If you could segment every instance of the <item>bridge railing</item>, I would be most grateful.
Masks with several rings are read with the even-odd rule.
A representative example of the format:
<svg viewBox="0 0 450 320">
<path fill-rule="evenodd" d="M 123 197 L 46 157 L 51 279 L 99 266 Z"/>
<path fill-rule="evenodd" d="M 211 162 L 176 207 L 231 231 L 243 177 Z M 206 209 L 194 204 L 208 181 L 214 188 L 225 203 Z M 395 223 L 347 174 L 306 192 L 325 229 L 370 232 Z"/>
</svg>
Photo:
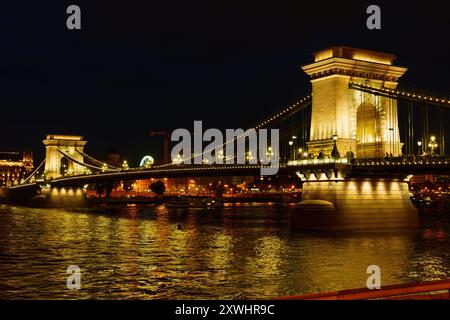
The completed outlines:
<svg viewBox="0 0 450 320">
<path fill-rule="evenodd" d="M 295 160 L 291 160 L 287 162 L 287 166 L 317 165 L 326 164 L 348 164 L 350 163 L 348 159 L 346 158 L 337 158 L 339 159 L 333 158 L 327 158 L 325 159 L 307 159 Z"/>
<path fill-rule="evenodd" d="M 445 156 L 433 156 L 427 155 L 429 156 L 415 156 L 395 157 L 383 158 L 361 159 L 354 159 L 353 164 L 358 165 L 410 165 L 433 164 L 445 164 L 450 163 L 450 158 Z"/>
<path fill-rule="evenodd" d="M 353 158 L 355 159 L 341 158 L 311 159 L 291 160 L 287 162 L 287 166 L 307 166 L 316 165 L 339 164 L 349 164 L 358 166 L 381 165 L 401 165 L 442 164 L 446 164 L 450 163 L 450 158 L 445 156 L 406 156 L 404 157 L 374 158 Z"/>
</svg>

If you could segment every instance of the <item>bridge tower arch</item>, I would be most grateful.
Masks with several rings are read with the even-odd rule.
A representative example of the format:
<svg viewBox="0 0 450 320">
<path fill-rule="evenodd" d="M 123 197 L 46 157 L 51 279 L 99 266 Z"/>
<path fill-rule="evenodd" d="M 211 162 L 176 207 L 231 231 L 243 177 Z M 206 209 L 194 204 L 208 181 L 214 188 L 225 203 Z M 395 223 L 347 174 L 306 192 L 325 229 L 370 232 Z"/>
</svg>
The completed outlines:
<svg viewBox="0 0 450 320">
<path fill-rule="evenodd" d="M 310 140 L 307 144 L 309 152 L 316 156 L 321 152 L 327 157 L 331 155 L 334 144 L 333 136 L 337 136 L 337 146 L 341 155 L 345 155 L 348 151 L 352 151 L 358 158 L 371 158 L 384 157 L 386 153 L 396 156 L 400 155 L 402 146 L 399 131 L 396 100 L 370 94 L 348 88 L 350 82 L 367 85 L 377 88 L 383 87 L 393 89 L 397 87 L 398 79 L 406 72 L 406 68 L 392 65 L 396 57 L 391 54 L 340 46 L 326 49 L 314 53 L 315 62 L 301 67 L 311 78 L 313 92 L 311 118 Z"/>
<path fill-rule="evenodd" d="M 87 142 L 82 136 L 56 135 L 47 135 L 45 140 L 43 142 L 46 148 L 45 170 L 46 178 L 49 179 L 53 179 L 61 176 L 66 173 L 77 174 L 82 174 L 85 168 L 72 160 L 65 157 L 61 152 L 66 154 L 73 159 L 82 163 L 84 159 L 83 155 L 84 147 Z"/>
</svg>

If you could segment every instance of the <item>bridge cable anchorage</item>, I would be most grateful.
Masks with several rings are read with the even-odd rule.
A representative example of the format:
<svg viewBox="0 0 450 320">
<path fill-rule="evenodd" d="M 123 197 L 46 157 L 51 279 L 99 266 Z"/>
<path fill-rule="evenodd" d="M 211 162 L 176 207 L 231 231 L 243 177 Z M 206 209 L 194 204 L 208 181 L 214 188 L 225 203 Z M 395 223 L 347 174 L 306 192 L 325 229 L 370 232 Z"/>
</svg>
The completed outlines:
<svg viewBox="0 0 450 320">
<path fill-rule="evenodd" d="M 254 130 L 270 127 L 267 125 L 276 123 L 286 118 L 291 116 L 296 113 L 304 109 L 311 104 L 312 100 L 312 92 L 310 94 L 297 101 L 278 112 L 270 116 L 255 126 L 253 129 Z M 199 155 L 195 155 L 183 160 L 192 160 L 199 156 L 203 156 L 207 152 L 209 152 L 221 147 L 226 147 L 227 144 L 234 143 L 239 138 L 243 137 L 244 134 L 234 138 L 213 149 L 206 150 Z M 177 165 L 173 163 L 170 163 L 152 167 L 155 168 L 162 168 Z M 241 154 L 235 154 L 233 158 L 237 158 Z M 231 159 L 229 158 L 224 158 L 224 161 Z"/>
<path fill-rule="evenodd" d="M 57 150 L 59 152 L 64 156 L 70 160 L 76 163 L 81 166 L 90 168 L 95 170 L 102 171 L 103 171 L 103 168 L 97 167 L 80 161 L 72 157 L 66 153 L 58 147 Z M 121 171 L 118 169 L 116 170 L 108 170 L 111 171 Z"/>
<path fill-rule="evenodd" d="M 89 160 L 95 164 L 103 166 L 104 165 L 105 165 L 113 170 L 119 170 L 121 169 L 117 167 L 106 163 L 99 160 L 81 151 L 77 150 L 75 151 L 84 157 L 85 157 Z"/>
<path fill-rule="evenodd" d="M 414 90 L 403 87 L 394 89 L 383 87 L 380 88 L 362 84 L 358 84 L 350 81 L 349 84 L 349 88 L 352 89 L 357 90 L 376 95 L 383 96 L 388 98 L 392 98 L 415 102 L 419 102 L 424 103 L 431 105 L 444 107 L 450 109 L 450 98 L 442 95 L 438 95 L 423 93 L 425 92 L 420 93 Z"/>
<path fill-rule="evenodd" d="M 42 166 L 45 162 L 45 157 L 44 159 L 39 165 L 27 178 L 23 180 L 20 184 L 26 184 L 37 172 Z"/>
</svg>

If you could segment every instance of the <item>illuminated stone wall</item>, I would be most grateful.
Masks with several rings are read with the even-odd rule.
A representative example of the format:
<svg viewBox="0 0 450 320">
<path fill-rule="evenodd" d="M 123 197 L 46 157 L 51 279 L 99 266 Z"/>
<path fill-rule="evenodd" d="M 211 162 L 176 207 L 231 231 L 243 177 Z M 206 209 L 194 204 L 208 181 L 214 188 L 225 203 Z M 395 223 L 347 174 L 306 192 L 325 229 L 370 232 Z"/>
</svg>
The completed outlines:
<svg viewBox="0 0 450 320">
<path fill-rule="evenodd" d="M 344 47 L 336 47 L 315 53 L 315 62 L 302 68 L 311 78 L 313 95 L 312 106 L 310 140 L 308 147 L 308 151 L 316 156 L 321 152 L 326 156 L 330 156 L 333 145 L 333 136 L 337 134 L 337 147 L 342 157 L 350 150 L 358 157 L 363 158 L 384 157 L 387 153 L 396 156 L 401 155 L 401 146 L 397 113 L 397 101 L 386 98 L 379 97 L 348 88 L 350 81 L 375 87 L 395 88 L 399 77 L 403 75 L 407 68 L 393 66 L 394 55 Z"/>
<path fill-rule="evenodd" d="M 66 163 L 68 164 L 67 168 L 61 168 L 61 162 L 63 155 L 58 150 L 58 148 L 74 159 L 80 162 L 83 162 L 83 156 L 76 151 L 82 152 L 84 151 L 84 147 L 87 142 L 80 136 L 52 135 L 47 135 L 46 139 L 42 141 L 46 147 L 45 172 L 46 178 L 51 179 L 60 177 L 65 170 L 67 174 L 80 174 L 84 173 L 85 169 L 84 167 L 70 160 Z"/>
<path fill-rule="evenodd" d="M 409 196 L 408 183 L 402 180 L 372 178 L 363 180 L 323 181 L 304 182 L 302 190 L 302 201 L 309 200 L 321 200 L 326 201 L 333 205 L 334 209 L 317 207 L 317 210 L 293 212 L 297 214 L 301 229 L 338 230 L 373 230 L 406 229 L 417 228 L 419 224 L 417 209 L 412 205 Z"/>
<path fill-rule="evenodd" d="M 82 188 L 78 187 L 54 187 L 50 188 L 43 188 L 40 192 L 40 194 L 32 198 L 30 202 L 30 207 L 55 208 L 83 208 L 88 207 L 86 195 L 86 190 Z"/>
</svg>

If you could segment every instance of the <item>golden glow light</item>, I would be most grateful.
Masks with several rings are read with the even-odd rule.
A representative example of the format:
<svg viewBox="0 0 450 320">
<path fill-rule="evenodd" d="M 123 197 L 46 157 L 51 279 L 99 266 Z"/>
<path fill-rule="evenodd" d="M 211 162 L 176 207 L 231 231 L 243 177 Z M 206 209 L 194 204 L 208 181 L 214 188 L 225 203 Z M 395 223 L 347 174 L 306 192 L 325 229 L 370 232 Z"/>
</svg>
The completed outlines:
<svg viewBox="0 0 450 320">
<path fill-rule="evenodd" d="M 333 57 L 333 52 L 331 48 L 319 52 L 315 54 L 315 62 L 316 62 L 327 59 Z"/>
<path fill-rule="evenodd" d="M 353 59 L 358 60 L 377 63 L 383 64 L 390 65 L 393 63 L 389 60 L 391 59 L 383 59 L 383 58 L 372 55 L 359 52 L 358 53 L 354 53 L 352 57 Z"/>
</svg>

